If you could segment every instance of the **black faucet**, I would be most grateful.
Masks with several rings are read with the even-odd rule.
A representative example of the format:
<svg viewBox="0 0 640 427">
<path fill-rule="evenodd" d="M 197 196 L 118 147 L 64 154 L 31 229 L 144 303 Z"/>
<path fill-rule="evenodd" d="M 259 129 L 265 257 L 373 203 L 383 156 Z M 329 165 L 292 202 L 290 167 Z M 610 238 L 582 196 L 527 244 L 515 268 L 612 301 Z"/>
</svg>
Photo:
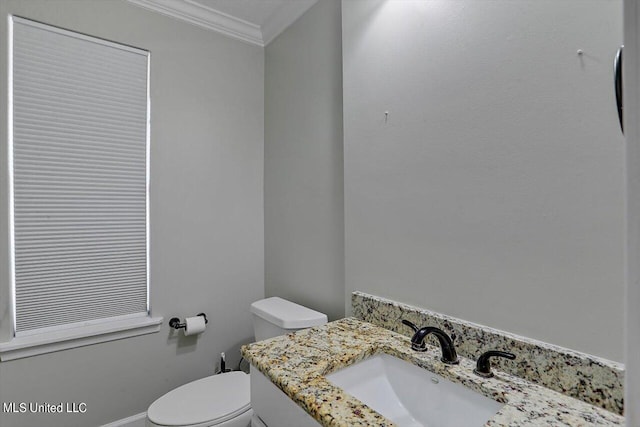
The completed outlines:
<svg viewBox="0 0 640 427">
<path fill-rule="evenodd" d="M 429 326 L 418 329 L 416 325 L 407 320 L 402 320 L 402 323 L 412 328 L 415 332 L 411 340 L 411 346 L 414 351 L 426 351 L 425 339 L 430 333 L 436 336 L 440 345 L 442 353 L 441 361 L 447 364 L 458 364 L 459 362 L 453 341 L 455 338 L 455 333 L 452 340 L 445 332 L 438 328 Z"/>
<path fill-rule="evenodd" d="M 482 377 L 487 378 L 493 377 L 495 375 L 491 372 L 490 357 L 501 357 L 513 360 L 517 357 L 513 353 L 495 350 L 491 350 L 484 353 L 478 358 L 476 366 L 474 373 Z"/>
</svg>

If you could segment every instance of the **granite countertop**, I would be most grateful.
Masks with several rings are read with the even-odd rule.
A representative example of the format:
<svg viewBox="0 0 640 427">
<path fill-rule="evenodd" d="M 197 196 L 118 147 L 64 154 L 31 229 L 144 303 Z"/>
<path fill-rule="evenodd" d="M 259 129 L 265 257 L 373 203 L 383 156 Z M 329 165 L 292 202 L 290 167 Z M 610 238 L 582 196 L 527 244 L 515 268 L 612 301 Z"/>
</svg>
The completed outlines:
<svg viewBox="0 0 640 427">
<path fill-rule="evenodd" d="M 494 370 L 495 377 L 487 379 L 481 378 L 472 373 L 476 362 L 462 357 L 459 365 L 446 365 L 440 361 L 440 348 L 430 347 L 428 351 L 419 353 L 411 350 L 409 339 L 405 336 L 354 318 L 346 318 L 331 323 L 244 346 L 242 350 L 243 356 L 295 402 L 324 426 L 395 426 L 395 424 L 347 393 L 327 381 L 325 375 L 376 354 L 385 353 L 405 360 L 474 390 L 506 405 L 484 426 L 624 426 L 624 420 L 621 416 L 532 383 L 515 376 Z"/>
</svg>

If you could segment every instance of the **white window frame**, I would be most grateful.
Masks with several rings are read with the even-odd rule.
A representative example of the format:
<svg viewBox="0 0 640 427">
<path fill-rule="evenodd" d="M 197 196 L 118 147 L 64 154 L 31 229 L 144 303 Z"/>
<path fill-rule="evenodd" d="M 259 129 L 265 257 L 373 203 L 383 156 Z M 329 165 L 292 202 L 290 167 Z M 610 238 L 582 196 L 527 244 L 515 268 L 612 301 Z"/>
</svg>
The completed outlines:
<svg viewBox="0 0 640 427">
<path fill-rule="evenodd" d="M 12 321 L 9 341 L 0 342 L 0 362 L 109 341 L 157 332 L 161 329 L 163 317 L 151 317 L 150 296 L 150 273 L 149 256 L 150 252 L 149 233 L 149 192 L 150 170 L 150 67 L 151 59 L 148 51 L 62 29 L 15 16 L 8 15 L 8 100 L 8 118 L 7 135 L 8 145 L 9 207 L 9 264 L 11 281 L 10 286 L 10 308 Z M 47 30 L 103 44 L 108 46 L 129 49 L 138 53 L 143 52 L 147 57 L 147 109 L 146 132 L 146 225 L 147 313 L 126 315 L 110 319 L 100 319 L 36 330 L 32 332 L 27 331 L 16 334 L 16 314 L 14 228 L 13 163 L 13 26 L 14 22 L 40 27 Z"/>
</svg>

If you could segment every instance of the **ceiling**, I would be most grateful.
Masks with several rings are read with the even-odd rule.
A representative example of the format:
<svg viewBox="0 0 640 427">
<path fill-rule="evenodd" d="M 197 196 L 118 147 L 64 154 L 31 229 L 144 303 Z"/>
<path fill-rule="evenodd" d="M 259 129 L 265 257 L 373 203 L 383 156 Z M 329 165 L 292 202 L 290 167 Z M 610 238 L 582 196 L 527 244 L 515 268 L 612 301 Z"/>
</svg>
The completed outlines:
<svg viewBox="0 0 640 427">
<path fill-rule="evenodd" d="M 264 47 L 319 0 L 127 0 L 134 4 L 190 23 L 243 41 Z"/>
</svg>

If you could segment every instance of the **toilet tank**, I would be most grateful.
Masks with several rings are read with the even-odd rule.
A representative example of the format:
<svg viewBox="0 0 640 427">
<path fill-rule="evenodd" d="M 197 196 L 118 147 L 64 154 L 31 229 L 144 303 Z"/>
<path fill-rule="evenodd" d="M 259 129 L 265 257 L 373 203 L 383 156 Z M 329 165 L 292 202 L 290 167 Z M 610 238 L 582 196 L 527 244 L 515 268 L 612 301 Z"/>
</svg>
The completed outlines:
<svg viewBox="0 0 640 427">
<path fill-rule="evenodd" d="M 327 323 L 327 315 L 284 299 L 277 297 L 271 297 L 251 303 L 251 309 L 255 338 L 257 342 L 268 338 L 286 334 L 298 330 Z"/>
</svg>

